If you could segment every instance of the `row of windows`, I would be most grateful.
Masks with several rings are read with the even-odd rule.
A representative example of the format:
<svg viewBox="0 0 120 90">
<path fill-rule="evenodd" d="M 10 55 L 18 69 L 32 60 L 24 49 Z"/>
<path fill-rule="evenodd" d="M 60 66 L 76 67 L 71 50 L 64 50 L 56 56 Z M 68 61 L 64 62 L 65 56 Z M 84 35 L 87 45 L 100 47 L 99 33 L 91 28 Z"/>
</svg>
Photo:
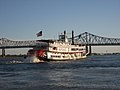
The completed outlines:
<svg viewBox="0 0 120 90">
<path fill-rule="evenodd" d="M 56 58 L 54 57 L 59 58 L 62 56 L 58 56 L 52 55 L 50 56 Z"/>
<path fill-rule="evenodd" d="M 77 51 L 86 50 L 84 48 L 71 48 L 71 51 Z M 67 49 L 63 48 L 58 50 L 62 51 L 65 51 Z M 57 47 L 53 47 L 53 50 L 57 50 Z"/>
<path fill-rule="evenodd" d="M 61 56 L 60 56 L 51 55 L 52 58 L 61 58 Z M 63 58 L 70 57 L 68 56 L 62 56 Z"/>
<path fill-rule="evenodd" d="M 72 48 L 71 51 L 77 51 L 86 50 L 83 48 L 79 49 L 81 48 Z"/>
<path fill-rule="evenodd" d="M 76 57 L 83 55 L 83 53 L 79 53 L 81 54 L 77 54 L 71 55 L 71 57 L 75 56 Z M 56 55 L 51 55 L 52 58 L 61 58 L 61 56 Z M 68 58 L 70 56 L 66 55 L 68 56 L 62 56 L 64 58 Z"/>
</svg>

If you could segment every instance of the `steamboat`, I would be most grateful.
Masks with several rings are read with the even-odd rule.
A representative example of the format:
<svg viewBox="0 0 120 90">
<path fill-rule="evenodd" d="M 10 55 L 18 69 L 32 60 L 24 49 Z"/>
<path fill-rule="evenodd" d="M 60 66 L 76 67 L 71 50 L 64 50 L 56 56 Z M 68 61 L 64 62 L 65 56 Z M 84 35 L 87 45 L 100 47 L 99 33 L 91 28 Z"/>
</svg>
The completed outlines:
<svg viewBox="0 0 120 90">
<path fill-rule="evenodd" d="M 79 59 L 77 60 L 84 58 L 86 58 L 87 54 L 85 45 L 75 45 L 74 42 L 74 33 L 72 30 L 72 43 L 69 43 L 68 40 L 66 33 L 66 31 L 64 31 L 64 33 L 59 35 L 59 39 L 57 40 L 39 40 L 39 41 L 44 43 L 44 44 L 40 46 L 42 47 L 38 47 L 36 46 L 35 48 L 28 50 L 27 57 L 24 62 L 27 63 L 37 63 L 47 61 L 58 61 L 71 60 L 75 60 Z"/>
</svg>

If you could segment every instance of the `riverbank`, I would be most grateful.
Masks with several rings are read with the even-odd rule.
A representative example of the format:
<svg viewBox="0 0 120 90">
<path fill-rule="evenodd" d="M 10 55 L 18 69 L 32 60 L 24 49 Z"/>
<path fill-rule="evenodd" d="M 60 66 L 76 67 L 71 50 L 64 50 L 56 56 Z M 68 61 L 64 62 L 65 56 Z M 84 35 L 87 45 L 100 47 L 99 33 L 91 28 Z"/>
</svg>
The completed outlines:
<svg viewBox="0 0 120 90">
<path fill-rule="evenodd" d="M 120 55 L 120 53 L 93 53 L 90 55 Z"/>
</svg>

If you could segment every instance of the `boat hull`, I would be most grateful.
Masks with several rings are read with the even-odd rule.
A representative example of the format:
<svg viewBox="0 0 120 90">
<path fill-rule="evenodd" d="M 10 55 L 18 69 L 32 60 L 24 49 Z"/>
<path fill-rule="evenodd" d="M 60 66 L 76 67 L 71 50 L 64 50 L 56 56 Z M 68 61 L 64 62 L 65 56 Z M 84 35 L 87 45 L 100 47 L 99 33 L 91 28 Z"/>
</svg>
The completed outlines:
<svg viewBox="0 0 120 90">
<path fill-rule="evenodd" d="M 50 53 L 48 53 L 49 55 L 47 55 L 47 57 L 37 57 L 37 56 L 29 56 L 26 58 L 23 63 L 40 63 L 40 62 L 46 62 L 46 61 L 70 61 L 70 60 L 80 60 L 86 58 L 86 55 L 82 56 L 81 55 L 76 55 L 76 54 L 62 54 L 61 56 L 60 54 L 57 54 L 56 57 L 53 57 L 53 56 L 55 56 L 55 54 L 50 54 Z M 58 57 L 59 55 L 60 57 Z M 54 55 L 52 56 L 52 55 Z M 52 57 L 51 56 L 52 56 Z"/>
</svg>

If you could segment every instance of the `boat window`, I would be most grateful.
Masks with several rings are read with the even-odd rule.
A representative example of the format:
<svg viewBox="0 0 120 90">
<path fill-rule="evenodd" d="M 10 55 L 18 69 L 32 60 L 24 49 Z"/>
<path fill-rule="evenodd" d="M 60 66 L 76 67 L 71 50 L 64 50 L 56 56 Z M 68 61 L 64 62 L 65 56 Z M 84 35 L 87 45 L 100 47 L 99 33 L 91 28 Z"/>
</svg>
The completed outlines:
<svg viewBox="0 0 120 90">
<path fill-rule="evenodd" d="M 77 48 L 71 48 L 72 51 L 76 51 L 80 49 Z"/>
<path fill-rule="evenodd" d="M 53 50 L 57 50 L 57 47 L 53 47 Z"/>
<path fill-rule="evenodd" d="M 84 50 L 86 49 L 84 48 L 80 48 L 79 51 Z"/>
<path fill-rule="evenodd" d="M 80 51 L 84 49 L 82 48 L 80 49 L 78 50 Z"/>
<path fill-rule="evenodd" d="M 72 51 L 78 51 L 85 50 L 85 48 L 71 48 Z"/>
<path fill-rule="evenodd" d="M 51 56 L 51 57 L 58 58 L 60 58 L 62 56 L 52 55 Z"/>
<path fill-rule="evenodd" d="M 63 35 L 59 35 L 59 40 L 61 40 L 61 41 L 65 39 L 65 36 Z"/>
</svg>

